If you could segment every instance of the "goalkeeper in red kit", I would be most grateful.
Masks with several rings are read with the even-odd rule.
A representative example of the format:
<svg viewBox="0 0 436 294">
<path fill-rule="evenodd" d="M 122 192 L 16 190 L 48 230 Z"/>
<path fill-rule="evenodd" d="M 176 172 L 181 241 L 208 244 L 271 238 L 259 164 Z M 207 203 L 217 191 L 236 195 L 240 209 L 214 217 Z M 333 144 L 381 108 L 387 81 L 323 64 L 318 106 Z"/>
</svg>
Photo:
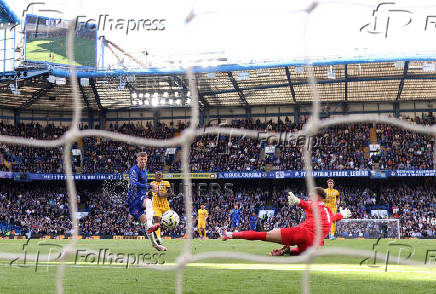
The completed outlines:
<svg viewBox="0 0 436 294">
<path fill-rule="evenodd" d="M 273 250 L 270 255 L 282 255 L 286 254 L 295 255 L 299 255 L 313 245 L 315 239 L 316 229 L 315 221 L 312 210 L 312 200 L 307 201 L 297 198 L 292 192 L 288 192 L 288 203 L 290 206 L 297 205 L 305 211 L 307 217 L 305 221 L 296 227 L 282 228 L 277 228 L 267 232 L 244 231 L 238 232 L 228 232 L 222 228 L 221 233 L 221 239 L 224 241 L 231 239 L 259 240 L 277 243 L 284 245 L 282 248 Z M 351 216 L 350 210 L 346 209 L 340 211 L 340 213 L 333 214 L 330 209 L 326 207 L 323 201 L 326 199 L 326 194 L 323 188 L 316 186 L 314 190 L 318 200 L 315 203 L 318 207 L 321 225 L 321 237 L 320 246 L 324 245 L 323 239 L 329 234 L 332 221 L 338 221 L 343 218 L 347 218 Z M 290 249 L 291 245 L 296 245 L 297 247 Z"/>
</svg>

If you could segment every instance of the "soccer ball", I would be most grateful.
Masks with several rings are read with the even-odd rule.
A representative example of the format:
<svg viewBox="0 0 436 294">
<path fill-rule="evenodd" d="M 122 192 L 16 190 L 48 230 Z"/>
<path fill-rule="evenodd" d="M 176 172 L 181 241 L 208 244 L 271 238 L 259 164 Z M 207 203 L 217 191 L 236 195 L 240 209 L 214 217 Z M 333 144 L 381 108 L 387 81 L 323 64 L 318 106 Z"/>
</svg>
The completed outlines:
<svg viewBox="0 0 436 294">
<path fill-rule="evenodd" d="M 178 215 L 175 211 L 171 210 L 170 210 L 168 211 L 167 211 L 162 215 L 161 222 L 165 227 L 172 229 L 178 226 L 180 220 Z"/>
</svg>

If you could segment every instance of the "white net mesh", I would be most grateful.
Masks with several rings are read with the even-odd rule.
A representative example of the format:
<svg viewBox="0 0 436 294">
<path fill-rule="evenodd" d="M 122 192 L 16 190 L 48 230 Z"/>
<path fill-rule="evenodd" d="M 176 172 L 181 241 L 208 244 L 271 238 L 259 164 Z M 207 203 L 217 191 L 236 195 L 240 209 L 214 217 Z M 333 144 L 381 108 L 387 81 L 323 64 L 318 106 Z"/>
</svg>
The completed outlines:
<svg viewBox="0 0 436 294">
<path fill-rule="evenodd" d="M 63 160 L 67 186 L 72 225 L 72 238 L 70 243 L 64 248 L 60 264 L 57 266 L 56 293 L 61 294 L 65 291 L 63 285 L 65 269 L 65 261 L 75 248 L 79 231 L 77 218 L 76 187 L 72 175 L 71 147 L 73 143 L 82 137 L 100 137 L 142 146 L 162 147 L 181 146 L 182 150 L 182 170 L 183 174 L 187 237 L 185 241 L 181 255 L 177 258 L 175 266 L 141 265 L 145 268 L 164 270 L 177 270 L 175 293 L 183 293 L 183 274 L 187 263 L 213 258 L 235 259 L 267 263 L 306 263 L 307 267 L 304 273 L 302 283 L 302 292 L 306 294 L 310 293 L 310 265 L 314 257 L 332 255 L 355 256 L 367 257 L 372 255 L 373 251 L 358 250 L 346 248 L 338 248 L 332 247 L 321 250 L 316 245 L 297 257 L 264 257 L 250 254 L 236 253 L 230 251 L 201 253 L 193 255 L 191 251 L 191 242 L 193 233 L 192 220 L 192 190 L 189 161 L 190 155 L 190 147 L 195 137 L 211 134 L 222 134 L 234 136 L 242 136 L 261 139 L 280 135 L 273 132 L 266 132 L 259 135 L 259 131 L 249 130 L 211 127 L 207 128 L 197 128 L 199 121 L 199 109 L 197 87 L 192 68 L 187 68 L 186 72 L 190 90 L 192 94 L 192 102 L 190 126 L 182 132 L 180 136 L 167 140 L 158 140 L 148 139 L 101 130 L 79 130 L 82 106 L 74 67 L 70 67 L 74 106 L 71 128 L 59 139 L 50 141 L 36 140 L 7 136 L 0 136 L 0 142 L 10 144 L 19 144 L 27 146 L 49 148 L 63 146 Z M 309 137 L 317 134 L 321 129 L 336 125 L 367 122 L 388 124 L 408 130 L 436 137 L 436 126 L 427 126 L 412 124 L 402 120 L 374 114 L 354 115 L 346 115 L 339 117 L 324 119 L 320 120 L 320 96 L 310 60 L 306 60 L 306 70 L 311 87 L 313 102 L 312 116 L 301 131 L 291 134 L 296 137 L 303 136 Z M 304 164 L 307 176 L 306 180 L 308 193 L 314 190 L 314 179 L 312 175 L 312 142 L 308 141 L 309 148 L 304 149 Z M 74 64 L 73 29 L 75 24 L 71 23 L 67 40 L 67 54 L 70 64 Z M 317 206 L 313 206 L 314 215 L 317 227 L 315 244 L 320 244 L 321 234 L 320 218 L 317 212 Z M 314 2 L 306 9 L 298 10 L 306 12 L 306 25 L 312 12 L 318 4 Z M 423 265 L 415 261 L 399 259 L 399 264 Z M 0 258 L 16 258 L 16 254 L 0 252 Z M 40 259 L 50 260 L 49 256 L 40 255 Z M 27 260 L 35 260 L 35 256 L 27 255 Z M 307 52 L 306 44 L 304 44 L 305 52 Z M 190 15 L 189 20 L 195 15 Z"/>
</svg>

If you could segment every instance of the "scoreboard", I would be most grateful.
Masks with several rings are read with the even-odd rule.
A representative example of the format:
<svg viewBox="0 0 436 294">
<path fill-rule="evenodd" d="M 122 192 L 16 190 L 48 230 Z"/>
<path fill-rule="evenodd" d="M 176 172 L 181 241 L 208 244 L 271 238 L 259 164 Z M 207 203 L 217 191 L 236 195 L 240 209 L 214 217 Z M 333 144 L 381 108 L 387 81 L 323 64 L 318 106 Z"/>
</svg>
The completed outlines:
<svg viewBox="0 0 436 294">
<path fill-rule="evenodd" d="M 25 23 L 25 57 L 26 61 L 39 62 L 54 64 L 67 65 L 68 61 L 66 54 L 66 42 L 67 32 L 70 21 L 68 20 L 58 19 L 28 14 Z M 75 52 L 76 66 L 88 67 L 95 68 L 97 61 L 97 29 L 95 25 L 86 25 L 79 23 L 75 28 L 74 46 Z"/>
</svg>

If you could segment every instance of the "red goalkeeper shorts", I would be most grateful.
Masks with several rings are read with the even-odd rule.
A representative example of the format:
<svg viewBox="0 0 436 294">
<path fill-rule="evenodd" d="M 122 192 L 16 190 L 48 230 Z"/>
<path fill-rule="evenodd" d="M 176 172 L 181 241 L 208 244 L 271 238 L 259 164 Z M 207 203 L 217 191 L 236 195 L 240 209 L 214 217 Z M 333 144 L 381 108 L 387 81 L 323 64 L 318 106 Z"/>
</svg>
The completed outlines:
<svg viewBox="0 0 436 294">
<path fill-rule="evenodd" d="M 300 253 L 304 251 L 309 247 L 312 246 L 315 238 L 315 235 L 311 232 L 305 228 L 299 227 L 291 227 L 289 228 L 282 228 L 281 231 L 282 244 L 291 246 L 292 245 L 297 245 L 300 252 Z"/>
</svg>

